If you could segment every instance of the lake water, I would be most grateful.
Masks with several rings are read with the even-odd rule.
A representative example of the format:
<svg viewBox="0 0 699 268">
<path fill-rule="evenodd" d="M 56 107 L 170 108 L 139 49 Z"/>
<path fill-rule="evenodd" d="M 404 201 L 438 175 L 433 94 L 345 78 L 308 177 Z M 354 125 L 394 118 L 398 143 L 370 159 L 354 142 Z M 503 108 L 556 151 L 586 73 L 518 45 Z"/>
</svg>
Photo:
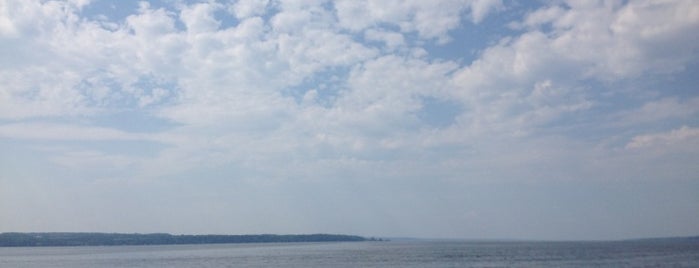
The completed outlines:
<svg viewBox="0 0 699 268">
<path fill-rule="evenodd" d="M 699 241 L 677 240 L 651 240 L 647 241 L 606 242 L 480 242 L 458 241 L 410 241 L 374 242 L 295 243 L 178 245 L 150 246 L 61 247 L 0 248 L 0 267 L 196 267 L 659 267 L 699 267 Z"/>
</svg>

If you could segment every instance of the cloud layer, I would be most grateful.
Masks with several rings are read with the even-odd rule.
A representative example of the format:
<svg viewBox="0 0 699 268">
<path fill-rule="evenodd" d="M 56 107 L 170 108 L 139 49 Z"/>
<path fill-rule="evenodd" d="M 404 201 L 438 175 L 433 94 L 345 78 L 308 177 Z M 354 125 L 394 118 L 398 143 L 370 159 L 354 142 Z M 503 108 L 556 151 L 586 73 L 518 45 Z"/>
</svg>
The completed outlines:
<svg viewBox="0 0 699 268">
<path fill-rule="evenodd" d="M 0 128 L 0 142 L 14 149 L 1 154 L 6 166 L 22 166 L 0 173 L 0 204 L 24 201 L 18 191 L 33 189 L 39 194 L 47 194 L 41 186 L 46 173 L 86 191 L 128 191 L 134 187 L 153 190 L 155 198 L 139 197 L 151 206 L 138 211 L 145 214 L 178 195 L 166 192 L 190 188 L 183 203 L 172 201 L 190 216 L 206 204 L 225 204 L 210 211 L 215 216 L 228 210 L 247 215 L 267 209 L 288 227 L 268 226 L 283 231 L 386 232 L 400 222 L 406 225 L 388 235 L 474 236 L 460 226 L 508 218 L 463 205 L 469 198 L 464 195 L 472 185 L 571 182 L 696 182 L 699 173 L 698 94 L 695 76 L 699 54 L 699 5 L 694 1 L 556 1 L 533 6 L 495 0 L 393 1 L 185 1 L 141 2 L 136 6 L 106 1 L 26 1 L 4 0 L 0 2 Z M 31 213 L 23 216 L 16 209 L 0 205 L 0 213 L 19 218 L 15 221 L 0 219 L 0 229 L 39 228 L 43 223 L 27 223 L 46 204 L 35 200 Z M 204 230 L 189 224 L 165 227 L 178 232 L 206 232 L 261 231 L 259 219 L 233 226 L 210 226 Z M 363 212 L 354 228 L 342 224 L 339 215 L 372 205 L 378 210 Z M 487 235 L 522 237 L 540 232 L 533 228 L 503 233 L 507 228 L 483 230 Z M 306 210 L 331 214 L 320 223 L 282 212 Z M 464 41 L 463 33 L 477 34 L 485 26 L 499 28 L 498 34 L 481 33 L 474 38 L 485 40 L 482 48 Z M 98 219 L 81 224 L 128 230 L 132 225 L 110 225 Z M 48 199 L 65 203 L 68 215 L 72 201 L 50 193 Z M 245 197 L 255 200 L 249 211 L 236 205 Z M 464 51 L 477 51 L 472 61 L 462 57 Z M 117 206 L 109 197 L 99 202 L 106 207 Z M 23 168 L 44 169 L 37 174 L 24 173 Z M 698 230 L 680 225 L 675 233 Z M 415 206 L 415 211 L 400 207 L 403 202 Z M 366 201 L 351 200 L 362 191 Z M 367 223 L 373 217 L 385 218 L 379 223 Z M 224 197 L 227 189 L 241 197 Z M 323 206 L 314 200 L 335 200 Z M 688 226 L 699 221 L 696 217 L 686 220 Z M 389 191 L 395 199 L 380 196 Z M 274 198 L 250 197 L 256 193 Z M 591 229 L 587 234 L 605 236 Z M 432 217 L 443 221 L 417 220 Z M 638 233 L 653 233 L 640 227 Z"/>
</svg>

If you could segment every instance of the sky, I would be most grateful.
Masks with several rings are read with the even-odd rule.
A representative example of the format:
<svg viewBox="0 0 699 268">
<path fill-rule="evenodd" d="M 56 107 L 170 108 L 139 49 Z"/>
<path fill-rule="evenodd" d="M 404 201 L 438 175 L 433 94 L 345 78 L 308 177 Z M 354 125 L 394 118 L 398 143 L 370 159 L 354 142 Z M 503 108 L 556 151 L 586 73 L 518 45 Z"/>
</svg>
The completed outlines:
<svg viewBox="0 0 699 268">
<path fill-rule="evenodd" d="M 509 0 L 236 0 L 216 1 L 0 0 L 0 232 L 70 231 L 185 234 L 336 233 L 384 237 L 577 240 L 699 235 L 699 0 L 661 0 L 605 1 L 575 0 L 527 1 Z"/>
</svg>

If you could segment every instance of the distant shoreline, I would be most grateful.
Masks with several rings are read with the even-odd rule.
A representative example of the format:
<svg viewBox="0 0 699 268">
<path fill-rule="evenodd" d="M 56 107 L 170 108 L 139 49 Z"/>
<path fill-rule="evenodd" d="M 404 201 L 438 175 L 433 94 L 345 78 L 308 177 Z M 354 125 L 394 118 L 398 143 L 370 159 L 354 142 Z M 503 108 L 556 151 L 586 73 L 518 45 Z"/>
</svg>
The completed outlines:
<svg viewBox="0 0 699 268">
<path fill-rule="evenodd" d="M 0 234 L 0 247 L 36 247 L 59 246 L 109 246 L 132 245 L 169 245 L 192 244 L 215 244 L 238 243 L 283 243 L 306 242 L 349 242 L 372 241 L 382 241 L 382 239 L 368 238 L 353 235 L 331 234 L 309 234 L 287 235 L 264 234 L 254 235 L 175 235 L 164 233 L 141 234 L 137 233 L 130 234 L 124 233 L 92 233 L 70 232 L 35 232 L 31 233 L 9 232 Z"/>
</svg>

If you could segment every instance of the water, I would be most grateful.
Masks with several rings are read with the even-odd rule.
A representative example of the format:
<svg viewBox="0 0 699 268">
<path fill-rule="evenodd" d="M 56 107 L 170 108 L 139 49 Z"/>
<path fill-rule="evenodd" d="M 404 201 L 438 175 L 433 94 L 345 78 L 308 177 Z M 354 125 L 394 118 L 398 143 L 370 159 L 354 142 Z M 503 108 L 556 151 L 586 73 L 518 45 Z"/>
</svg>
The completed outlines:
<svg viewBox="0 0 699 268">
<path fill-rule="evenodd" d="M 0 267 L 197 267 L 659 267 L 699 267 L 699 241 L 676 240 L 666 241 L 645 241 L 607 242 L 488 242 L 442 241 L 376 242 L 296 243 L 278 244 L 227 244 L 140 246 L 76 247 L 0 248 Z"/>
</svg>

